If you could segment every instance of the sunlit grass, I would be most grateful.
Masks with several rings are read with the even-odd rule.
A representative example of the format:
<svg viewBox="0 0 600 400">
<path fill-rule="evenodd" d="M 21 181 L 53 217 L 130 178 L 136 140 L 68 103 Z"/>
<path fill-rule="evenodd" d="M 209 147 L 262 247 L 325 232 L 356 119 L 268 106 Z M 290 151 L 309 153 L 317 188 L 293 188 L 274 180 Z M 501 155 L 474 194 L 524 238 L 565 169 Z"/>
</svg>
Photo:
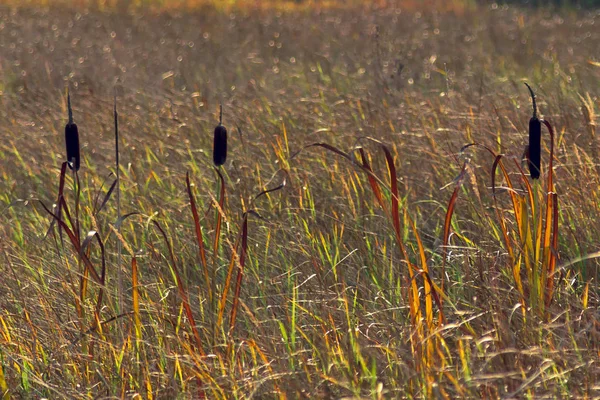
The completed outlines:
<svg viewBox="0 0 600 400">
<path fill-rule="evenodd" d="M 407 11 L 435 9 L 441 12 L 450 12 L 461 13 L 474 7 L 474 2 L 467 0 L 413 0 L 400 2 L 392 0 L 346 0 L 342 1 L 336 0 L 25 0 L 21 1 L 13 0 L 4 0 L 4 4 L 20 6 L 48 6 L 65 5 L 86 8 L 91 7 L 102 11 L 121 10 L 151 10 L 155 12 L 192 11 L 213 8 L 223 12 L 242 11 L 258 11 L 277 12 L 310 11 L 315 9 L 326 10 L 334 10 L 368 8 L 388 9 L 394 7 Z"/>
<path fill-rule="evenodd" d="M 597 11 L 558 15 L 542 10 L 466 6 L 463 2 L 447 3 L 451 13 L 434 12 L 430 4 L 404 3 L 400 9 L 378 2 L 334 8 L 316 7 L 314 2 L 219 2 L 190 1 L 151 6 L 134 2 L 126 14 L 114 3 L 80 3 L 75 9 L 0 5 L 0 159 L 0 300 L 0 388 L 6 398 L 116 397 L 169 398 L 487 398 L 600 396 L 598 297 L 600 178 L 596 132 L 600 68 L 590 62 L 598 52 Z M 531 182 L 523 156 L 531 105 L 523 80 L 535 89 L 540 116 L 554 128 L 554 142 L 543 129 L 541 182 Z M 67 120 L 67 83 L 80 136 L 81 167 L 76 178 L 65 164 L 64 126 Z M 215 168 L 212 150 L 220 103 L 228 136 L 226 163 Z M 121 216 L 116 203 L 114 92 L 119 112 Z M 117 265 L 121 264 L 125 306 L 119 310 Z"/>
</svg>

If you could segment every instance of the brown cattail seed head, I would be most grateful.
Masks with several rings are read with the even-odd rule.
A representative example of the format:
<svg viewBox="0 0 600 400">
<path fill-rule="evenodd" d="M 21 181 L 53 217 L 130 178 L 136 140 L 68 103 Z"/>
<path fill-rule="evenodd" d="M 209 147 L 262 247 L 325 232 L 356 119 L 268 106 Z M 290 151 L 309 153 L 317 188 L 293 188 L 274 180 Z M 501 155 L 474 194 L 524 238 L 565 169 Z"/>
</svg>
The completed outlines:
<svg viewBox="0 0 600 400">
<path fill-rule="evenodd" d="M 67 124 L 65 128 L 65 136 L 67 155 L 67 160 L 69 163 L 69 167 L 78 171 L 80 167 L 80 159 L 79 140 L 77 124 Z"/>
<path fill-rule="evenodd" d="M 529 85 L 525 83 L 529 90 L 532 98 L 533 111 L 533 115 L 529 122 L 529 130 L 528 163 L 530 174 L 532 179 L 539 179 L 541 167 L 541 122 L 537 116 L 537 111 L 535 94 Z"/>
<path fill-rule="evenodd" d="M 532 117 L 529 122 L 529 166 L 530 174 L 532 179 L 537 179 L 540 177 L 541 159 L 541 124 L 540 120 L 536 117 Z"/>
<path fill-rule="evenodd" d="M 73 118 L 71 106 L 70 101 L 70 95 L 68 95 L 68 105 L 69 121 L 65 128 L 65 137 L 67 156 L 67 161 L 70 168 L 78 171 L 80 167 L 80 151 L 78 130 L 77 125 L 73 122 Z"/>
<path fill-rule="evenodd" d="M 219 124 L 214 131 L 213 163 L 217 166 L 224 165 L 227 155 L 227 129 L 223 125 Z"/>
<path fill-rule="evenodd" d="M 213 161 L 216 166 L 220 166 L 224 164 L 226 160 L 227 154 L 227 132 L 226 128 L 222 124 L 222 106 L 220 106 L 219 125 L 215 128 L 214 132 L 213 153 Z"/>
</svg>

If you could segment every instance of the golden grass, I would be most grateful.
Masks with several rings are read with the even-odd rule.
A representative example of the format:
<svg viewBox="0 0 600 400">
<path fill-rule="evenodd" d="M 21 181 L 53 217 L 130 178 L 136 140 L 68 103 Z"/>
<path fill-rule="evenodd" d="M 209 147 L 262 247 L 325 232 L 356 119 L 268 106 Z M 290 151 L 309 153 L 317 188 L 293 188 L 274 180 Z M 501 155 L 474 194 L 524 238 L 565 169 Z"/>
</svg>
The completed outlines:
<svg viewBox="0 0 600 400">
<path fill-rule="evenodd" d="M 342 1 L 338 0 L 21 0 L 2 0 L 5 5 L 24 7 L 25 6 L 43 7 L 64 5 L 81 9 L 94 9 L 102 11 L 125 11 L 142 10 L 156 12 L 199 11 L 210 8 L 224 12 L 255 11 L 270 12 L 291 12 L 319 10 L 366 9 L 389 9 L 398 8 L 409 12 L 435 10 L 439 12 L 451 12 L 459 14 L 474 8 L 473 3 L 467 0 L 346 0 Z"/>
<path fill-rule="evenodd" d="M 304 4 L 241 1 L 222 6 L 197 1 L 132 7 L 124 14 L 122 4 L 59 6 L 0 4 L 0 214 L 0 388 L 5 398 L 351 398 L 480 398 L 599 397 L 599 300 L 600 174 L 596 133 L 600 69 L 594 63 L 600 41 L 598 12 L 483 7 L 455 1 L 445 14 L 404 2 L 400 11 L 384 1 L 336 8 Z M 541 177 L 532 183 L 522 157 L 532 107 L 523 80 L 535 89 L 540 117 L 554 128 L 552 143 L 546 125 L 542 127 Z M 80 137 L 81 168 L 75 177 L 65 163 L 64 134 L 67 82 Z M 228 131 L 228 161 L 215 170 L 211 150 L 221 102 Z M 115 93 L 119 112 L 119 184 L 115 183 Z M 119 302 L 119 267 L 123 284 L 123 308 Z M 115 201 L 120 188 L 121 211 Z"/>
</svg>

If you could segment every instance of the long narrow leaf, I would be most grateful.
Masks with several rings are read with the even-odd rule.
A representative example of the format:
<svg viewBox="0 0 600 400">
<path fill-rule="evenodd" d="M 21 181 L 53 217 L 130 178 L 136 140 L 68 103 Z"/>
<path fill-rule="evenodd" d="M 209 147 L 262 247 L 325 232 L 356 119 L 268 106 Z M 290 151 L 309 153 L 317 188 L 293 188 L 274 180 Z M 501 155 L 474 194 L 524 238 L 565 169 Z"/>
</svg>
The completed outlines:
<svg viewBox="0 0 600 400">
<path fill-rule="evenodd" d="M 172 267 L 175 274 L 179 295 L 181 296 L 183 303 L 184 310 L 189 321 L 196 343 L 197 348 L 201 355 L 205 355 L 202 345 L 202 343 L 188 299 L 187 293 L 186 291 L 178 269 L 172 247 L 169 242 L 166 233 L 157 221 L 153 220 L 153 223 L 160 232 L 168 249 Z"/>
<path fill-rule="evenodd" d="M 442 248 L 442 253 L 441 286 L 442 291 L 444 290 L 445 274 L 445 268 L 447 261 L 447 252 L 449 244 L 450 232 L 451 226 L 451 222 L 459 192 L 460 188 L 462 187 L 463 177 L 466 172 L 467 162 L 464 162 L 456 182 L 455 188 L 448 203 L 447 209 L 444 221 L 443 233 Z"/>
<path fill-rule="evenodd" d="M 112 184 L 105 196 L 101 204 L 98 208 L 93 214 L 96 215 L 102 211 L 102 210 L 108 202 L 113 192 L 117 185 L 118 181 L 118 180 L 115 179 Z"/>
<path fill-rule="evenodd" d="M 194 222 L 195 231 L 198 245 L 200 258 L 202 265 L 205 280 L 205 284 L 208 289 L 210 301 L 212 305 L 213 294 L 210 280 L 209 276 L 208 263 L 207 265 L 206 255 L 202 230 L 198 213 L 194 196 L 192 190 L 188 172 L 186 175 L 186 183 L 190 205 Z"/>
<path fill-rule="evenodd" d="M 225 182 L 222 174 L 219 169 L 215 168 L 219 178 L 220 186 L 218 205 L 216 212 L 216 218 L 215 231 L 213 243 L 213 268 L 212 285 L 211 290 L 214 296 L 216 296 L 216 289 L 217 275 L 218 265 L 217 267 L 219 253 L 222 221 L 223 219 L 223 214 L 225 198 Z"/>
<path fill-rule="evenodd" d="M 141 319 L 140 315 L 139 294 L 138 268 L 136 257 L 132 257 L 132 272 L 131 270 L 132 278 L 132 302 L 134 317 L 135 334 L 138 341 L 141 340 Z"/>
<path fill-rule="evenodd" d="M 233 301 L 232 309 L 230 318 L 230 322 L 229 333 L 231 334 L 235 326 L 237 311 L 242 283 L 242 279 L 244 271 L 245 264 L 247 251 L 248 227 L 248 214 L 246 213 L 243 220 L 241 239 L 241 245 L 238 272 L 236 280 L 236 284 Z"/>
<path fill-rule="evenodd" d="M 549 263 L 547 268 L 548 268 L 546 288 L 547 297 L 546 298 L 546 304 L 548 307 L 551 303 L 553 297 L 554 287 L 554 273 L 555 273 L 558 256 L 558 241 L 559 237 L 558 224 L 559 213 L 558 202 L 558 195 L 555 193 L 550 193 L 553 198 L 553 223 L 552 244 Z"/>
<path fill-rule="evenodd" d="M 387 208 L 383 200 L 383 196 L 382 195 L 381 190 L 377 181 L 372 174 L 368 174 L 368 179 L 372 190 L 374 195 L 380 206 L 387 213 Z M 359 151 L 364 169 L 365 167 L 368 171 L 372 171 L 372 170 L 365 153 L 361 147 Z"/>
<path fill-rule="evenodd" d="M 63 162 L 61 168 L 59 179 L 59 187 L 57 199 L 56 204 L 57 209 L 56 214 L 60 220 L 61 216 L 61 199 L 63 198 L 64 190 L 65 179 L 68 162 Z M 45 236 L 46 238 L 53 229 L 55 222 L 54 217 L 51 222 L 48 230 Z M 61 244 L 63 241 L 62 232 L 59 227 L 59 236 L 61 240 Z"/>
<path fill-rule="evenodd" d="M 81 257 L 85 265 L 85 267 L 89 269 L 94 279 L 98 284 L 102 284 L 101 281 L 102 281 L 89 259 L 86 255 L 81 253 L 81 247 L 78 240 L 75 235 L 65 222 L 59 219 L 59 217 L 47 208 L 44 204 L 40 202 L 45 211 L 52 216 L 59 225 L 67 234 L 75 250 Z"/>
</svg>

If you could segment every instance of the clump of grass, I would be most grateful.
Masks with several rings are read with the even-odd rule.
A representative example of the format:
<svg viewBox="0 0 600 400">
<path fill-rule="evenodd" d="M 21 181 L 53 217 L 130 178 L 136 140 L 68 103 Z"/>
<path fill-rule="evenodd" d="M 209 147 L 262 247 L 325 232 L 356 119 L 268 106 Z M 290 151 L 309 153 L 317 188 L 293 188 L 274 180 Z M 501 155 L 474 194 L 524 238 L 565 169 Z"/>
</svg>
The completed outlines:
<svg viewBox="0 0 600 400">
<path fill-rule="evenodd" d="M 514 44 L 526 37 L 528 46 L 538 46 L 551 38 L 557 49 L 583 34 L 575 29 L 575 14 L 559 25 L 533 10 L 492 11 L 489 6 L 463 18 L 424 11 L 418 19 L 403 6 L 401 14 L 384 6 L 375 13 L 320 11 L 281 16 L 207 12 L 167 16 L 150 13 L 142 18 L 90 11 L 79 18 L 59 10 L 41 12 L 57 23 L 56 35 L 47 37 L 39 12 L 11 11 L 12 28 L 1 30 L 0 36 L 16 31 L 23 45 L 4 52 L 1 118 L 17 122 L 0 126 L 8 140 L 0 142 L 0 157 L 19 162 L 1 164 L 0 219 L 1 301 L 0 328 L 0 394 L 9 389 L 12 397 L 277 398 L 438 398 L 593 397 L 598 394 L 597 289 L 593 283 L 598 231 L 594 211 L 599 200 L 597 166 L 587 154 L 594 115 L 582 111 L 576 88 L 589 87 L 589 112 L 596 104 L 595 73 L 585 61 L 594 42 L 586 39 L 572 56 L 562 51 L 540 59 L 538 51 L 514 52 Z M 78 84 L 77 121 L 93 130 L 81 184 L 81 236 L 76 247 L 57 218 L 51 217 L 65 241 L 35 240 L 48 221 L 26 202 L 29 191 L 48 194 L 52 166 L 64 160 L 63 121 L 48 144 L 47 127 L 57 124 L 52 113 L 37 111 L 67 106 L 67 101 L 52 103 L 54 88 L 46 83 L 60 81 L 65 70 L 73 71 L 69 81 Z M 539 179 L 532 179 L 529 167 L 498 153 L 521 146 L 525 137 L 507 134 L 507 124 L 532 115 L 513 105 L 517 98 L 504 76 L 533 75 L 555 95 L 541 107 L 561 124 L 557 132 L 561 211 L 553 205 L 547 218 L 548 187 L 546 134 L 542 126 Z M 130 135 L 123 136 L 121 176 L 125 207 L 140 210 L 140 217 L 127 220 L 116 210 L 124 231 L 100 216 L 103 209 L 115 215 L 115 203 L 94 193 L 96 181 L 115 160 L 107 94 L 114 67 L 98 62 L 97 46 L 110 51 L 129 87 L 118 107 Z M 217 107 L 224 96 L 236 109 L 238 122 L 248 138 L 243 150 L 219 166 L 213 161 L 213 128 L 197 111 Z M 496 131 L 493 191 L 475 158 L 460 170 L 452 196 L 441 190 L 457 173 L 444 149 L 479 140 Z M 263 180 L 282 168 L 291 171 L 285 197 L 264 195 L 264 209 L 252 204 L 248 194 L 272 185 Z M 116 309 L 115 235 L 127 253 L 123 266 L 125 313 Z M 53 212 L 77 238 L 72 193 L 62 190 Z M 309 152 L 292 164 L 289 150 L 316 141 L 329 143 L 349 158 Z M 365 130 L 385 144 L 391 158 L 379 144 L 353 149 L 346 146 Z M 376 64 L 369 41 L 355 39 L 375 24 L 381 28 Z M 551 250 L 563 259 L 552 273 L 544 251 L 549 220 Z M 517 14 L 549 24 L 516 30 Z M 474 24 L 490 30 L 473 43 L 462 40 Z M 61 175 L 63 189 L 76 178 L 64 161 Z M 166 75 L 162 89 L 155 81 L 181 55 L 180 67 Z M 195 195 L 193 216 L 182 178 L 191 166 L 186 188 Z M 579 85 L 567 85 L 565 67 L 575 70 Z M 198 40 L 197 20 L 207 27 L 207 40 Z M 559 246 L 552 244 L 556 220 L 560 225 Z M 37 45 L 37 30 L 54 50 Z M 105 290 L 99 313 L 95 313 L 99 288 Z M 103 252 L 108 277 L 101 286 Z M 413 35 L 437 27 L 440 35 Z M 87 272 L 86 290 L 81 298 L 81 279 Z M 474 56 L 471 68 L 463 68 L 467 56 Z M 32 133 L 27 120 L 44 132 Z M 391 68 L 405 63 L 402 75 Z M 153 222 L 158 217 L 166 239 Z M 545 74 L 549 66 L 560 74 Z M 465 191 L 472 184 L 474 199 Z"/>
<path fill-rule="evenodd" d="M 582 111 L 584 116 L 585 122 L 589 128 L 591 139 L 594 140 L 596 139 L 596 125 L 597 127 L 596 121 L 597 115 L 595 111 L 594 102 L 588 92 L 585 96 L 579 95 L 581 101 L 582 107 Z"/>
<path fill-rule="evenodd" d="M 314 143 L 306 146 L 290 158 L 296 157 L 302 150 L 312 147 L 320 147 L 341 156 L 366 173 L 370 187 L 376 203 L 385 213 L 391 224 L 402 262 L 406 265 L 406 280 L 409 286 L 408 294 L 403 300 L 408 306 L 410 323 L 413 329 L 410 339 L 411 348 L 413 353 L 412 363 L 417 373 L 416 379 L 411 380 L 410 387 L 414 391 L 422 390 L 426 396 L 432 396 L 437 366 L 446 364 L 447 360 L 442 349 L 445 345 L 440 330 L 445 322 L 441 298 L 446 298 L 441 287 L 433 281 L 429 268 L 430 261 L 426 254 L 426 250 L 413 218 L 409 214 L 406 204 L 402 204 L 399 191 L 397 171 L 392 153 L 387 145 L 376 139 L 368 137 L 358 139 L 376 143 L 383 153 L 389 176 L 389 185 L 372 170 L 367 153 L 362 147 L 356 147 L 352 153 L 345 152 L 336 147 L 326 143 Z M 407 244 L 405 232 L 412 232 L 414 243 Z M 355 151 L 359 154 L 361 161 L 357 161 Z M 387 200 L 386 193 L 389 194 L 389 204 Z M 347 314 L 346 318 L 351 319 L 351 315 Z M 410 253 L 409 249 L 413 249 L 414 254 Z"/>
<path fill-rule="evenodd" d="M 559 257 L 558 248 L 559 233 L 558 224 L 559 215 L 558 206 L 558 195 L 554 189 L 554 172 L 553 168 L 554 148 L 554 130 L 548 121 L 538 119 L 534 92 L 526 82 L 532 97 L 534 112 L 529 124 L 529 145 L 527 150 L 530 175 L 533 181 L 530 183 L 525 173 L 517 161 L 515 161 L 523 191 L 518 190 L 513 178 L 503 160 L 504 154 L 498 154 L 487 146 L 477 143 L 467 144 L 461 150 L 462 154 L 468 147 L 481 146 L 495 158 L 492 167 L 492 190 L 494 202 L 504 246 L 510 258 L 511 272 L 516 287 L 520 295 L 524 314 L 528 308 L 540 316 L 545 316 L 553 297 L 556 265 Z M 550 149 L 545 189 L 539 181 L 541 160 L 541 127 L 543 123 L 549 131 Z M 499 168 L 501 172 L 512 206 L 510 212 L 504 212 L 497 199 L 498 189 L 496 182 L 496 173 Z M 453 210 L 457 194 L 455 190 L 447 210 Z M 513 223 L 507 222 L 507 215 L 512 215 L 514 219 Z M 461 174 L 465 172 L 468 161 L 465 161 Z"/>
</svg>

